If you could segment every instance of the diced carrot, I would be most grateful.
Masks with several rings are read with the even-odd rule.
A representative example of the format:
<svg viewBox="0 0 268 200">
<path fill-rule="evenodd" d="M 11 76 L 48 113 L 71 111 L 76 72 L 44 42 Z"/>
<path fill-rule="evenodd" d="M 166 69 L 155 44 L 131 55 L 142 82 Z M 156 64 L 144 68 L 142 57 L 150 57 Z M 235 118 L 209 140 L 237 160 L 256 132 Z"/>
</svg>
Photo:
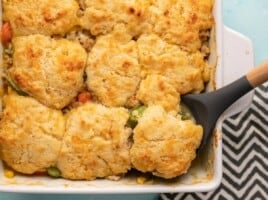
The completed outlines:
<svg viewBox="0 0 268 200">
<path fill-rule="evenodd" d="M 40 171 L 36 172 L 32 175 L 41 176 L 46 176 L 47 174 L 47 172 L 45 171 Z"/>
<path fill-rule="evenodd" d="M 12 38 L 12 31 L 11 26 L 9 22 L 5 22 L 2 26 L 1 31 L 1 40 L 3 44 L 6 44 L 10 42 Z"/>
<path fill-rule="evenodd" d="M 92 98 L 90 93 L 88 92 L 83 92 L 79 94 L 78 97 L 78 101 L 82 103 L 86 103 L 86 102 L 91 100 L 91 98 Z"/>
</svg>

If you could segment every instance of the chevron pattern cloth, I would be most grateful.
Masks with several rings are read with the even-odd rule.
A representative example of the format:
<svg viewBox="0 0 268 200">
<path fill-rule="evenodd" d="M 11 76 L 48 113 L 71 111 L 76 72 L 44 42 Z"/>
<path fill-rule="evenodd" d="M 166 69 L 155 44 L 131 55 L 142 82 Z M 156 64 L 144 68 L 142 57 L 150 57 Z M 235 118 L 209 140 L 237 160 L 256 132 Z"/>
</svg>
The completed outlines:
<svg viewBox="0 0 268 200">
<path fill-rule="evenodd" d="M 268 200 L 268 82 L 256 89 L 250 108 L 225 120 L 223 124 L 223 177 L 221 185 L 214 191 L 203 193 L 185 193 L 163 194 L 161 195 L 161 199 L 166 200 L 212 200 L 216 199 L 239 200 Z"/>
</svg>

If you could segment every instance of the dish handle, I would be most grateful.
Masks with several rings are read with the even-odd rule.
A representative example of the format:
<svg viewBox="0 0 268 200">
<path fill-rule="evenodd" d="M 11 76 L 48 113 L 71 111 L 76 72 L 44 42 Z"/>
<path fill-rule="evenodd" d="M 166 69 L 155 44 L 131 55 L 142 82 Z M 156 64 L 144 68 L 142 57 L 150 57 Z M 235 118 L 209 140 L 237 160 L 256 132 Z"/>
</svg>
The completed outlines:
<svg viewBox="0 0 268 200">
<path fill-rule="evenodd" d="M 224 68 L 223 73 L 224 71 L 223 78 L 223 85 L 226 85 L 241 77 L 247 73 L 250 69 L 254 67 L 254 54 L 253 45 L 251 40 L 245 36 L 225 26 L 223 32 L 224 45 L 223 47 L 224 51 L 223 68 Z M 223 113 L 223 118 L 231 116 L 248 108 L 252 102 L 254 91 L 252 91 L 238 100 Z"/>
<path fill-rule="evenodd" d="M 223 86 L 228 84 L 238 79 L 247 73 L 251 69 L 254 67 L 254 60 L 253 45 L 250 39 L 239 33 L 225 26 L 224 25 L 223 32 L 223 61 L 222 80 Z M 217 186 L 221 183 L 222 171 L 222 127 L 224 119 L 225 119 L 231 116 L 249 108 L 253 99 L 254 91 L 247 94 L 241 98 L 228 108 L 220 117 L 216 125 L 216 133 L 213 141 L 216 142 L 215 149 L 215 155 L 217 155 L 215 165 L 215 169 L 214 173 L 216 174 L 216 178 Z"/>
</svg>

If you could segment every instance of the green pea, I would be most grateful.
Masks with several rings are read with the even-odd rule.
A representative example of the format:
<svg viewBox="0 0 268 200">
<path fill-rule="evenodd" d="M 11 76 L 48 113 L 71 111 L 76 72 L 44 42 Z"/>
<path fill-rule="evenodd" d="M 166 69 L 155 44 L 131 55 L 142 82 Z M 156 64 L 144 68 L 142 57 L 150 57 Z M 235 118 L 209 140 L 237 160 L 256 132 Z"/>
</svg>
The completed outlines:
<svg viewBox="0 0 268 200">
<path fill-rule="evenodd" d="M 61 177 L 61 173 L 59 169 L 56 167 L 49 167 L 47 170 L 48 175 L 55 178 Z"/>
<path fill-rule="evenodd" d="M 135 127 L 137 124 L 139 119 L 143 114 L 145 110 L 147 107 L 143 105 L 138 105 L 140 106 L 137 106 L 131 109 L 130 111 L 130 115 L 128 120 L 127 125 L 132 128 L 136 128 Z"/>
<path fill-rule="evenodd" d="M 184 120 L 194 120 L 194 119 L 190 111 L 187 106 L 181 103 L 180 106 L 180 110 L 179 114 L 181 115 L 181 119 Z"/>
</svg>

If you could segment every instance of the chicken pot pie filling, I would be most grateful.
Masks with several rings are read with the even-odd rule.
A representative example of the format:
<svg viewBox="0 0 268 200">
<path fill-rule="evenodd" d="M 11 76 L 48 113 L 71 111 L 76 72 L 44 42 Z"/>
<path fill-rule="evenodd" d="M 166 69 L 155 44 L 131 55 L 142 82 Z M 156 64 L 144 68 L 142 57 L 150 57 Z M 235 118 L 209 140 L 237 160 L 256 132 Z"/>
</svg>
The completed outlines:
<svg viewBox="0 0 268 200">
<path fill-rule="evenodd" d="M 133 169 L 167 179 L 174 178 L 186 173 L 195 157 L 204 132 L 185 111 L 180 102 L 180 95 L 203 92 L 210 79 L 212 71 L 207 61 L 210 52 L 208 41 L 213 22 L 212 12 L 213 0 L 126 0 L 90 0 L 51 0 L 39 2 L 31 0 L 22 1 L 16 0 L 3 0 L 3 25 L 1 31 L 1 37 L 3 48 L 3 110 L 0 123 L 0 157 L 8 167 L 23 174 L 45 173 L 53 177 L 59 177 L 76 180 L 93 180 L 97 178 L 105 178 L 117 180 Z"/>
</svg>

